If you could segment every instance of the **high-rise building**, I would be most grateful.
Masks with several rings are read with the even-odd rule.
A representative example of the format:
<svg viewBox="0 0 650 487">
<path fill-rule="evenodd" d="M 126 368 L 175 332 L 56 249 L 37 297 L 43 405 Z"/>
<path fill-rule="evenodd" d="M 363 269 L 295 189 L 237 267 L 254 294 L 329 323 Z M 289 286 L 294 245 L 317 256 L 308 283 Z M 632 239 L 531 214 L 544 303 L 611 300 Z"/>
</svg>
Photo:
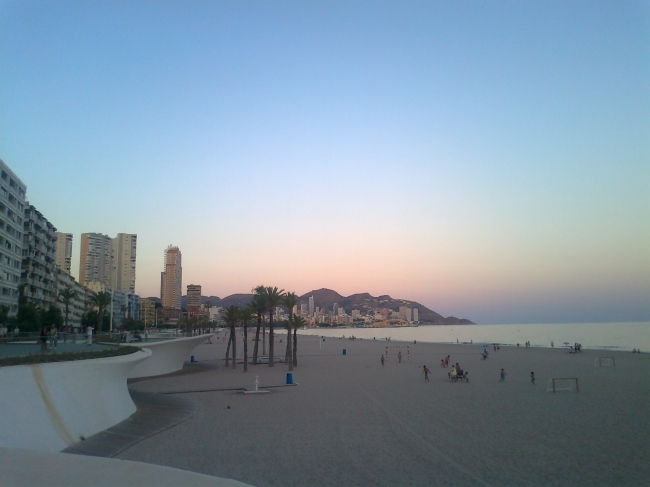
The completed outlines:
<svg viewBox="0 0 650 487">
<path fill-rule="evenodd" d="M 402 305 L 399 309 L 400 318 L 408 322 L 412 321 L 412 313 L 411 315 L 412 310 L 411 308 L 403 306 Z"/>
<path fill-rule="evenodd" d="M 114 286 L 115 289 L 126 293 L 135 293 L 137 235 L 131 234 L 119 233 L 116 238 L 111 239 L 111 248 L 112 260 L 110 286 Z"/>
<path fill-rule="evenodd" d="M 413 322 L 419 322 L 419 315 L 418 308 L 413 308 Z"/>
<path fill-rule="evenodd" d="M 178 247 L 173 247 L 170 245 L 164 252 L 164 263 L 165 269 L 161 274 L 161 301 L 163 308 L 181 309 L 182 276 L 181 253 Z"/>
<path fill-rule="evenodd" d="M 18 298 L 21 273 L 21 266 L 23 254 L 23 220 L 26 203 L 26 186 L 1 159 L 0 162 L 0 285 L 0 304 L 9 307 L 9 316 L 15 316 L 18 310 Z"/>
<path fill-rule="evenodd" d="M 86 287 L 90 282 L 99 282 L 110 287 L 114 286 L 111 282 L 111 237 L 98 233 L 82 233 L 81 238 L 80 267 L 79 272 L 79 282 Z"/>
<path fill-rule="evenodd" d="M 187 286 L 187 304 L 188 316 L 198 316 L 200 312 L 201 304 L 201 298 L 202 290 L 200 285 L 195 285 L 191 284 Z"/>
<path fill-rule="evenodd" d="M 310 317 L 314 315 L 315 310 L 314 303 L 314 297 L 310 295 L 308 304 L 309 308 L 308 312 Z"/>
<path fill-rule="evenodd" d="M 73 242 L 73 235 L 70 233 L 66 233 L 56 232 L 57 241 L 56 242 L 56 264 L 60 269 L 70 275 L 71 269 L 72 250 Z"/>
<path fill-rule="evenodd" d="M 56 289 L 56 229 L 33 205 L 29 205 L 24 208 L 23 231 L 23 246 L 20 284 L 24 284 L 23 295 L 29 301 L 37 303 L 40 307 L 48 307 L 56 303 L 57 299 Z"/>
<path fill-rule="evenodd" d="M 338 303 L 334 303 L 333 306 L 333 316 L 338 316 L 338 313 L 339 307 Z"/>
</svg>

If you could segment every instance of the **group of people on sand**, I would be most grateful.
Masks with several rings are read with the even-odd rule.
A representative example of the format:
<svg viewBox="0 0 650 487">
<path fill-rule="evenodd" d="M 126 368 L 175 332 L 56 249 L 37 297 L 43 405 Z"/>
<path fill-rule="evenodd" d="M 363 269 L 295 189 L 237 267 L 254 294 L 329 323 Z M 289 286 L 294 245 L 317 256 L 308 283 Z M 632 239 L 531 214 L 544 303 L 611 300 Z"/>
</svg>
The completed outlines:
<svg viewBox="0 0 650 487">
<path fill-rule="evenodd" d="M 574 346 L 570 347 L 569 353 L 572 353 L 570 354 L 581 352 L 581 346 L 583 346 L 579 343 L 575 343 Z"/>
<path fill-rule="evenodd" d="M 441 366 L 442 368 L 446 368 L 449 366 L 449 362 L 450 356 L 448 355 L 445 359 L 441 359 Z"/>
<path fill-rule="evenodd" d="M 633 349 L 632 353 L 639 353 L 639 354 L 641 353 L 640 349 Z"/>
</svg>

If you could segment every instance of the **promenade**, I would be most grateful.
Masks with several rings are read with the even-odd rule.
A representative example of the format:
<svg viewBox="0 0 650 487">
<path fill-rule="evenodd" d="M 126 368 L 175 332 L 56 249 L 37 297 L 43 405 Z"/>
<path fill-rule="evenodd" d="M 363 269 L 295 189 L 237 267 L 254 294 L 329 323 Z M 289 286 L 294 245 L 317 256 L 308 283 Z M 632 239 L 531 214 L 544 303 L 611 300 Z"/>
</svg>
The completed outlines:
<svg viewBox="0 0 650 487">
<path fill-rule="evenodd" d="M 158 464 L 236 480 L 257 486 L 429 486 L 525 485 L 644 486 L 650 476 L 650 396 L 650 355 L 596 351 L 570 355 L 559 349 L 503 347 L 484 361 L 481 357 L 482 348 L 473 346 L 330 339 L 320 345 L 314 336 L 299 339 L 299 365 L 292 374 L 299 386 L 273 388 L 269 394 L 251 395 L 213 389 L 254 388 L 255 375 L 259 375 L 261 385 L 280 385 L 285 383 L 286 365 L 250 367 L 245 375 L 241 363 L 236 370 L 224 369 L 225 341 L 213 339 L 214 344 L 200 345 L 193 353 L 198 362 L 187 363 L 183 371 L 166 376 L 132 381 L 133 391 L 177 393 L 202 390 L 181 395 L 198 403 L 197 412 L 188 420 L 141 441 L 118 454 L 116 458 Z M 581 392 L 546 393 L 547 378 L 579 377 Z M 470 383 L 450 383 L 439 361 L 447 355 L 469 373 Z M 392 349 L 389 361 L 383 367 L 379 360 L 387 345 L 410 345 L 411 364 L 407 362 L 404 348 L 402 364 L 397 364 L 397 349 Z M 595 357 L 615 356 L 616 368 L 593 367 Z M 425 383 L 420 366 L 425 364 L 432 371 L 431 382 Z M 284 355 L 285 343 L 276 342 L 275 354 Z M 505 383 L 498 382 L 501 367 L 508 373 Z M 530 371 L 535 371 L 536 385 L 530 383 Z"/>
</svg>

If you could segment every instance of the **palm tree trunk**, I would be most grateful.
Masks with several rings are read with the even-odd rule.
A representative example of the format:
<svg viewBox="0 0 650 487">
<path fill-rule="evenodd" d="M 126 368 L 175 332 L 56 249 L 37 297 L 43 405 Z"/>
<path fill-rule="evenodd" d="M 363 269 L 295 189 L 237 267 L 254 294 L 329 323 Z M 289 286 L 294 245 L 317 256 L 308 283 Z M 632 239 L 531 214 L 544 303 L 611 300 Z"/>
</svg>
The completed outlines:
<svg viewBox="0 0 650 487">
<path fill-rule="evenodd" d="M 269 329 L 269 367 L 274 367 L 274 344 L 273 321 L 273 310 L 271 310 L 269 314 L 270 318 Z"/>
<path fill-rule="evenodd" d="M 236 333 L 234 323 L 231 327 L 232 344 L 233 358 L 232 369 L 236 369 Z"/>
<path fill-rule="evenodd" d="M 69 313 L 69 305 L 70 304 L 66 303 L 65 313 L 65 317 L 66 329 L 66 331 L 68 327 L 69 317 L 68 319 Z"/>
<path fill-rule="evenodd" d="M 228 341 L 225 366 L 227 369 L 229 366 L 229 357 L 230 349 L 232 341 L 232 333 Z"/>
<path fill-rule="evenodd" d="M 244 327 L 244 340 L 243 344 L 244 352 L 244 372 L 247 372 L 248 358 L 247 334 L 247 327 L 245 322 Z"/>
<path fill-rule="evenodd" d="M 257 361 L 259 344 L 259 340 L 261 324 L 261 314 L 258 314 L 258 321 L 255 338 L 255 342 L 253 356 L 253 365 L 257 365 Z"/>
<path fill-rule="evenodd" d="M 266 341 L 266 328 L 267 327 L 263 326 L 263 353 L 261 354 L 265 355 L 267 354 Z"/>
<path fill-rule="evenodd" d="M 299 365 L 297 363 L 297 328 L 294 328 L 293 335 L 293 365 L 295 366 Z"/>
<path fill-rule="evenodd" d="M 291 354 L 292 349 L 291 344 L 291 329 L 290 326 L 287 330 L 287 344 L 285 354 L 285 363 L 288 364 L 292 363 Z"/>
</svg>

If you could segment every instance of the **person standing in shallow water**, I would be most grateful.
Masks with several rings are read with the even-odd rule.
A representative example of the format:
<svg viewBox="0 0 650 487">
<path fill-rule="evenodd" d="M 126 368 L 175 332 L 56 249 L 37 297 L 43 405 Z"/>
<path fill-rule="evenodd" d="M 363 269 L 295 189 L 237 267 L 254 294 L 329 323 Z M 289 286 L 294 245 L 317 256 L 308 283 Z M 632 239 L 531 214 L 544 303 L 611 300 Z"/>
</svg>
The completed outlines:
<svg viewBox="0 0 650 487">
<path fill-rule="evenodd" d="M 430 370 L 424 364 L 423 369 L 423 373 L 425 377 L 425 382 L 430 382 L 428 376 L 428 375 L 430 372 Z"/>
<path fill-rule="evenodd" d="M 402 355 L 401 351 L 399 351 L 398 354 L 398 362 L 401 363 Z"/>
<path fill-rule="evenodd" d="M 534 386 L 535 384 L 535 377 L 534 372 L 531 371 L 531 375 L 530 373 L 531 378 L 531 382 Z"/>
</svg>

